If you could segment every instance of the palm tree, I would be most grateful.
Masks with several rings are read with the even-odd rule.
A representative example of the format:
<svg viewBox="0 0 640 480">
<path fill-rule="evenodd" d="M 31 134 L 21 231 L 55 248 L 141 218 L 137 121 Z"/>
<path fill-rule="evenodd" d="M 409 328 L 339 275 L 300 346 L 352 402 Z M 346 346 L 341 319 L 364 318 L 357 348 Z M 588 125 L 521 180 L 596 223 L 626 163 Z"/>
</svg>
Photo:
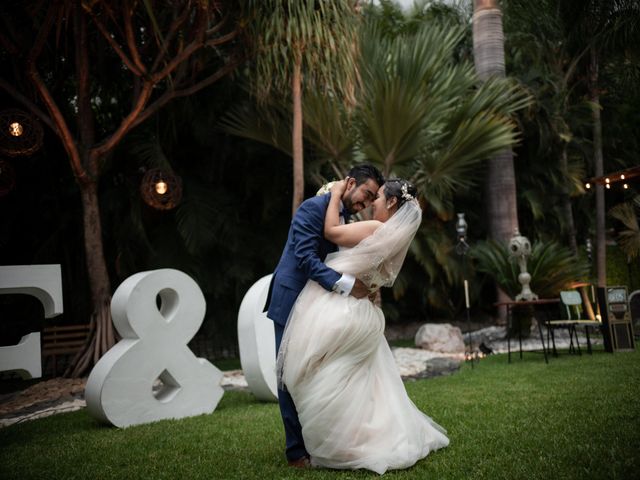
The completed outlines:
<svg viewBox="0 0 640 480">
<path fill-rule="evenodd" d="M 515 175 L 512 149 L 508 147 L 490 159 L 488 165 L 486 188 L 487 214 L 490 234 L 492 238 L 498 241 L 505 241 L 513 235 L 514 230 L 518 228 L 518 222 Z M 481 79 L 486 80 L 492 77 L 503 78 L 505 74 L 503 29 L 502 24 L 502 15 L 497 0 L 474 0 L 473 29 L 474 60 L 477 73 Z"/>
<path fill-rule="evenodd" d="M 247 0 L 255 14 L 249 25 L 258 53 L 255 62 L 256 73 L 253 82 L 259 99 L 265 99 L 275 90 L 278 94 L 290 97 L 292 113 L 291 146 L 293 161 L 293 189 L 292 210 L 293 214 L 304 198 L 303 130 L 303 90 L 320 92 L 327 98 L 336 98 L 349 103 L 353 103 L 353 93 L 358 77 L 356 66 L 358 10 L 357 3 L 345 0 Z"/>
<path fill-rule="evenodd" d="M 430 209 L 412 250 L 428 280 L 420 284 L 433 304 L 444 304 L 445 292 L 458 279 L 459 269 L 452 257 L 452 247 L 443 221 L 452 218 L 454 197 L 474 187 L 482 161 L 516 142 L 516 134 L 510 115 L 527 104 L 528 98 L 515 86 L 503 79 L 493 79 L 480 83 L 471 63 L 456 60 L 456 53 L 464 33 L 464 27 L 441 26 L 437 21 L 426 21 L 410 30 L 390 33 L 380 26 L 378 17 L 364 14 L 368 24 L 361 31 L 359 68 L 363 87 L 355 92 L 356 105 L 350 115 L 342 102 L 306 96 L 303 102 L 307 146 L 316 158 L 323 159 L 330 172 L 342 172 L 355 160 L 364 160 L 377 164 L 386 175 L 395 175 L 412 179 Z M 270 144 L 288 153 L 290 144 L 283 139 L 280 128 L 256 115 L 255 109 L 236 107 L 225 119 L 225 128 L 233 133 Z M 283 106 L 271 105 L 272 117 L 285 118 Z M 400 278 L 395 289 L 400 294 L 404 284 Z"/>
</svg>

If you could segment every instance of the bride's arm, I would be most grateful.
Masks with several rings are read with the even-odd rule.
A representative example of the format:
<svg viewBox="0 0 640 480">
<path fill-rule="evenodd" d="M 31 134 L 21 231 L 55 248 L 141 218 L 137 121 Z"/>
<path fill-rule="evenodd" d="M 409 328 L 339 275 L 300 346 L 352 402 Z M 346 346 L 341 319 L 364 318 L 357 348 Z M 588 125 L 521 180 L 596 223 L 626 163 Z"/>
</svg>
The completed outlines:
<svg viewBox="0 0 640 480">
<path fill-rule="evenodd" d="M 350 224 L 340 225 L 339 211 L 340 209 L 340 201 L 346 187 L 345 180 L 335 183 L 331 190 L 331 198 L 327 210 L 325 218 L 324 235 L 327 240 L 337 245 L 347 247 L 352 247 L 356 245 L 363 239 L 371 235 L 382 223 L 375 220 L 364 221 Z"/>
</svg>

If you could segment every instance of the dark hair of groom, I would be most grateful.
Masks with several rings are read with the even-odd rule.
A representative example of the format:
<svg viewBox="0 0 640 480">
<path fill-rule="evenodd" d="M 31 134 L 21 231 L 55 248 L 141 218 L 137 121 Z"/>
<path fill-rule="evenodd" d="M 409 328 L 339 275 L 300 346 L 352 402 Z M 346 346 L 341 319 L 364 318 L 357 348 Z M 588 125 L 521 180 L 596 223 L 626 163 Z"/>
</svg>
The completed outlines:
<svg viewBox="0 0 640 480">
<path fill-rule="evenodd" d="M 385 182 L 384 178 L 378 169 L 371 165 L 367 164 L 360 164 L 352 167 L 347 176 L 356 180 L 356 187 L 366 182 L 370 179 L 372 179 L 379 185 L 377 186 L 382 186 Z"/>
</svg>

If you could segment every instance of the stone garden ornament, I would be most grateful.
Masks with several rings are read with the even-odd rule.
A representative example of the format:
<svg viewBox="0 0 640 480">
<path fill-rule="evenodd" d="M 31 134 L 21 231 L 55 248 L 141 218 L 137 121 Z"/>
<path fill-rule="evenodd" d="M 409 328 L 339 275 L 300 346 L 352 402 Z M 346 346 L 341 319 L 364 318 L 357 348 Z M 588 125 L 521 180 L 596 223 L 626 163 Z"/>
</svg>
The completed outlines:
<svg viewBox="0 0 640 480">
<path fill-rule="evenodd" d="M 515 229 L 514 234 L 509 243 L 509 258 L 513 261 L 517 262 L 521 273 L 518 276 L 518 280 L 522 287 L 521 291 L 515 298 L 516 301 L 525 300 L 523 301 L 537 300 L 538 297 L 530 288 L 531 275 L 527 271 L 527 260 L 530 256 L 532 251 L 530 242 L 527 238 L 521 235 L 518 229 Z"/>
</svg>

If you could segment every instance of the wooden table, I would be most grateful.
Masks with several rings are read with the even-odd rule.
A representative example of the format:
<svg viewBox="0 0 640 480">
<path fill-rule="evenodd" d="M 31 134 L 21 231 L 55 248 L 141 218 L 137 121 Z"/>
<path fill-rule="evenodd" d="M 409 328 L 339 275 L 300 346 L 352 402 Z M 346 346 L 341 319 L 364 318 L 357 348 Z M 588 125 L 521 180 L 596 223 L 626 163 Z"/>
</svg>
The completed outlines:
<svg viewBox="0 0 640 480">
<path fill-rule="evenodd" d="M 495 307 L 506 306 L 507 308 L 507 333 L 508 355 L 508 362 L 511 363 L 510 337 L 510 333 L 513 320 L 513 310 L 522 307 L 532 306 L 535 314 L 535 306 L 548 305 L 561 302 L 559 298 L 554 298 L 552 299 L 543 299 L 524 301 L 526 300 L 517 301 L 513 300 L 505 302 L 499 302 L 494 304 Z M 542 334 L 541 322 L 537 321 L 538 328 L 542 345 L 542 352 L 546 363 L 548 364 L 548 357 L 547 350 L 545 346 L 543 332 Z M 518 324 L 519 336 L 520 359 L 522 359 L 522 338 L 520 326 Z"/>
</svg>

